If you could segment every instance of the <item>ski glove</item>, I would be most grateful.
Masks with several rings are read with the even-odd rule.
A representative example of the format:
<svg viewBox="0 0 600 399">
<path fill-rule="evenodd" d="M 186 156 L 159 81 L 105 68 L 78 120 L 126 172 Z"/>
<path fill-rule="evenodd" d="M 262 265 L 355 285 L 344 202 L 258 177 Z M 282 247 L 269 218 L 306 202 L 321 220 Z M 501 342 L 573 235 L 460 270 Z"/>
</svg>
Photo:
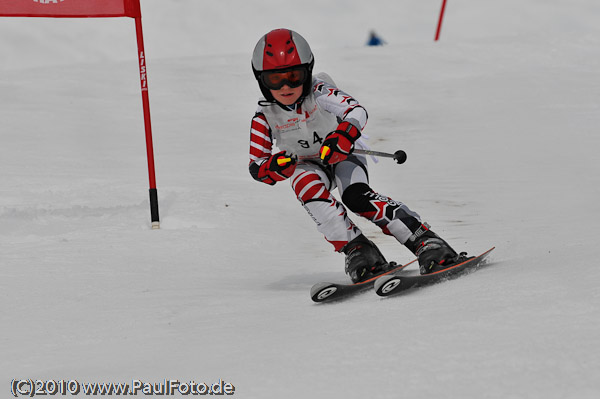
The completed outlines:
<svg viewBox="0 0 600 399">
<path fill-rule="evenodd" d="M 288 154 L 284 151 L 272 155 L 260 166 L 258 176 L 260 180 L 267 184 L 274 185 L 276 182 L 285 180 L 292 176 L 297 166 L 297 156 L 295 155 Z"/>
<path fill-rule="evenodd" d="M 338 163 L 344 160 L 351 154 L 354 149 L 354 142 L 360 137 L 361 133 L 357 127 L 346 121 L 344 121 L 338 125 L 337 129 L 327 135 L 320 149 L 320 155 L 321 159 L 326 165 Z"/>
</svg>

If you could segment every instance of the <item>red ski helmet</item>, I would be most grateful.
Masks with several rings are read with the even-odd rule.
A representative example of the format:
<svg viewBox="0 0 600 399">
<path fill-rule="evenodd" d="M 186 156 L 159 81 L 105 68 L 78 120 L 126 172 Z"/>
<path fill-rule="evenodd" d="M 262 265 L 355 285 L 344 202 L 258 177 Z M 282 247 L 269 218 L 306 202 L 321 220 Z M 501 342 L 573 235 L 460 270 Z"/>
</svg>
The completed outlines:
<svg viewBox="0 0 600 399">
<path fill-rule="evenodd" d="M 261 78 L 262 73 L 266 71 L 283 71 L 301 68 L 305 71 L 305 80 L 303 83 L 303 90 L 302 99 L 309 94 L 312 87 L 312 71 L 314 63 L 314 57 L 309 45 L 303 37 L 294 31 L 287 29 L 275 29 L 262 36 L 254 48 L 252 59 L 252 68 L 262 93 L 267 100 L 272 102 L 275 101 L 268 88 L 266 87 Z"/>
</svg>

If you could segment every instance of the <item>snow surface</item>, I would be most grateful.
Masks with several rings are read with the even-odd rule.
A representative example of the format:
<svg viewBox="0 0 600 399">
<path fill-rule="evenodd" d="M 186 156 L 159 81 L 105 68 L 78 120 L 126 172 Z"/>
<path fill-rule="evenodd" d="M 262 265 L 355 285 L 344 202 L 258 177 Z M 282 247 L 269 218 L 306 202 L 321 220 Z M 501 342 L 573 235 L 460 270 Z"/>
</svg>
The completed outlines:
<svg viewBox="0 0 600 399">
<path fill-rule="evenodd" d="M 600 398 L 600 269 L 598 265 L 600 178 L 598 151 L 600 144 L 600 3 L 596 0 L 453 0 L 448 3 L 440 42 L 433 41 L 441 1 L 348 0 L 291 2 L 278 0 L 242 1 L 142 0 L 161 221 L 161 230 L 150 230 L 147 172 L 133 22 L 128 19 L 71 20 L 6 18 L 0 19 L 0 268 L 1 321 L 0 392 L 8 398 L 11 378 L 68 379 L 91 382 L 159 382 L 166 378 L 210 383 L 222 379 L 236 386 L 234 398 Z M 408 204 L 458 249 L 478 253 L 494 245 L 493 264 L 469 276 L 393 298 L 380 299 L 370 292 L 330 306 L 311 303 L 308 290 L 316 281 L 344 281 L 343 257 L 331 251 L 285 183 L 272 187 L 255 183 L 247 172 L 248 130 L 259 92 L 250 70 L 250 52 L 262 33 L 284 25 L 299 31 L 313 45 L 317 71 L 328 71 L 342 88 L 357 97 L 369 111 L 370 147 L 383 151 L 407 150 L 409 160 L 401 167 L 386 159 L 370 166 L 374 189 Z M 353 217 L 389 258 L 402 262 L 412 259 L 407 250 L 375 227 Z M 390 44 L 377 48 L 363 47 L 372 28 Z"/>
</svg>

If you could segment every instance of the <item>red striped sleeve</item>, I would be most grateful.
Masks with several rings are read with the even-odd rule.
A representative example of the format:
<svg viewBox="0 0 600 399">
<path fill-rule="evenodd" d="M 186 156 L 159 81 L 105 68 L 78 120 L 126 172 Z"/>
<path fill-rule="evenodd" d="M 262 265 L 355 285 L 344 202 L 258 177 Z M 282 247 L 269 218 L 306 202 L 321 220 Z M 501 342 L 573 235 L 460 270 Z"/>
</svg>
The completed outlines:
<svg viewBox="0 0 600 399">
<path fill-rule="evenodd" d="M 252 119 L 250 131 L 250 146 L 249 155 L 250 159 L 249 168 L 250 173 L 255 180 L 271 185 L 275 184 L 275 181 L 269 177 L 261 167 L 269 158 L 272 152 L 272 141 L 271 130 L 264 114 L 259 112 Z"/>
<path fill-rule="evenodd" d="M 267 159 L 271 155 L 272 145 L 271 130 L 265 116 L 261 113 L 257 113 L 252 120 L 250 132 L 250 163 L 255 162 L 262 163 L 261 160 Z"/>
</svg>

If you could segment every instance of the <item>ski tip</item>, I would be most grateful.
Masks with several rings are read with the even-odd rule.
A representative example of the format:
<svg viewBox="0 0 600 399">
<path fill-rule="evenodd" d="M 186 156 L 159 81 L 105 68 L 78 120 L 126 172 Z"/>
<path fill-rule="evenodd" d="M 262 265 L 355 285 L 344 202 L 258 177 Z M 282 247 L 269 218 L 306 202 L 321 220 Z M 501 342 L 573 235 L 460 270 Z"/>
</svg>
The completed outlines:
<svg viewBox="0 0 600 399">
<path fill-rule="evenodd" d="M 481 262 L 481 264 L 486 264 L 490 262 L 490 260 L 485 258 L 497 247 L 494 246 L 489 249 L 480 255 L 476 257 L 479 258 Z"/>
<path fill-rule="evenodd" d="M 492 247 L 483 253 L 482 255 L 486 255 L 493 251 L 496 247 L 494 246 Z"/>
</svg>

